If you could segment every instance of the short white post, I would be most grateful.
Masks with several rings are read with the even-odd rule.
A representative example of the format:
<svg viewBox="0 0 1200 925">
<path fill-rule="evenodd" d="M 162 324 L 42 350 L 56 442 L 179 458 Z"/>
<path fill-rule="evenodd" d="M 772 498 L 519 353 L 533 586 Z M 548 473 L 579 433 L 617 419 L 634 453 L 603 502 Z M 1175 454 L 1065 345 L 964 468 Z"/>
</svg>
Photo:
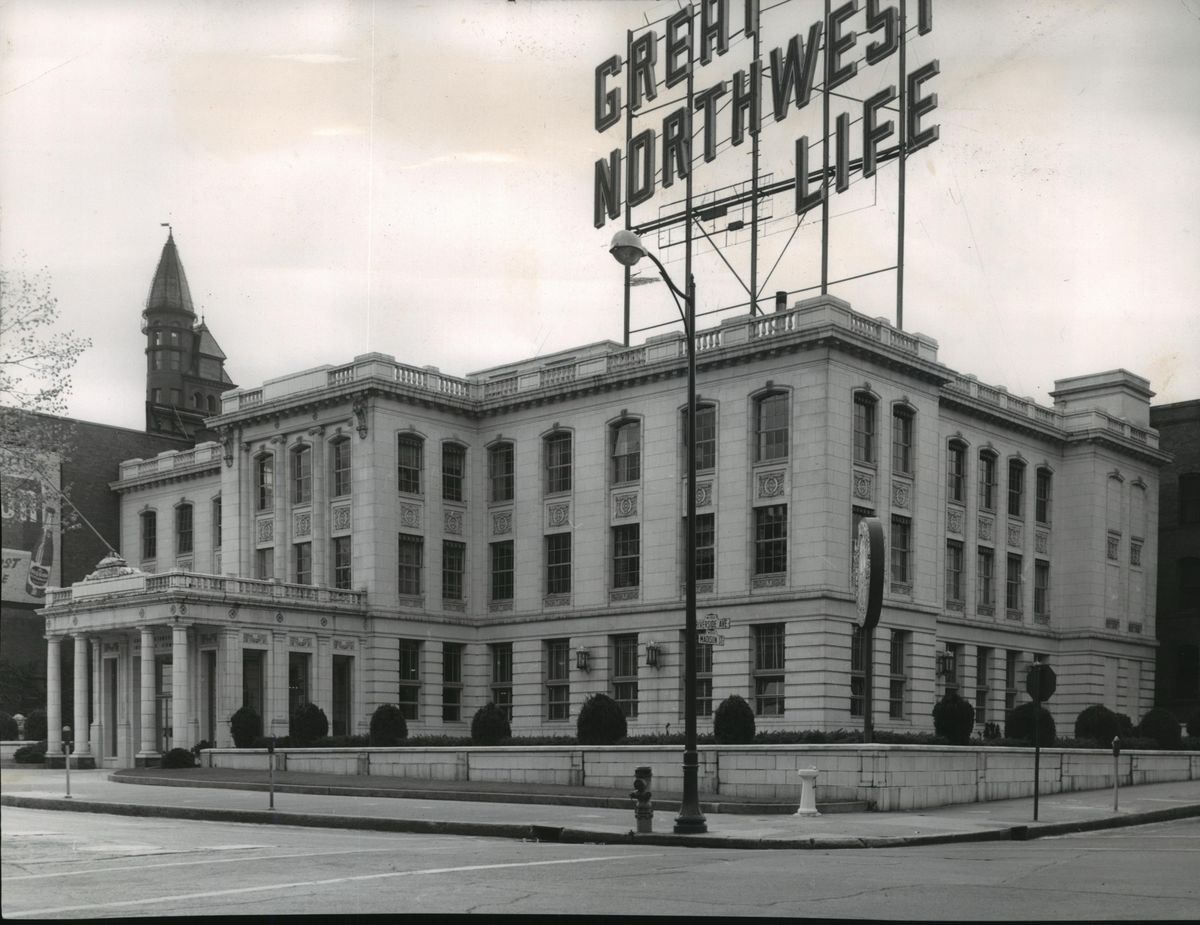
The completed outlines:
<svg viewBox="0 0 1200 925">
<path fill-rule="evenodd" d="M 794 815 L 801 816 L 816 816 L 820 814 L 816 807 L 815 794 L 816 779 L 818 772 L 816 768 L 803 768 L 796 770 L 801 781 L 801 795 L 799 807 Z"/>
</svg>

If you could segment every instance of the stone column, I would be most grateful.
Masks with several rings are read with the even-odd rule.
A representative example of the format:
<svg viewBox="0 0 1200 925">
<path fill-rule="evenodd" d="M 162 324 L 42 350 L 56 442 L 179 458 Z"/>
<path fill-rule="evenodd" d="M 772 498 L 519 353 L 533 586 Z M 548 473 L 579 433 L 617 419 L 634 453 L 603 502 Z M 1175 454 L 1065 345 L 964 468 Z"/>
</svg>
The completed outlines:
<svg viewBox="0 0 1200 925">
<path fill-rule="evenodd" d="M 98 765 L 103 755 L 103 745 L 102 741 L 104 718 L 105 699 L 103 695 L 102 672 L 102 647 L 101 640 L 97 637 L 91 638 L 92 688 L 92 720 L 89 732 L 91 751 Z"/>
<path fill-rule="evenodd" d="M 190 740 L 189 713 L 189 662 L 188 629 L 186 625 L 174 624 L 172 631 L 172 748 L 188 748 L 193 744 Z"/>
<path fill-rule="evenodd" d="M 74 639 L 74 719 L 73 726 L 74 754 L 90 757 L 91 753 L 89 740 L 90 732 L 90 713 L 88 675 L 89 653 L 88 639 L 82 634 L 75 634 Z"/>
<path fill-rule="evenodd" d="M 196 745 L 201 739 L 201 720 L 205 702 L 204 697 L 205 674 L 203 656 L 200 650 L 200 634 L 198 628 L 194 626 L 187 631 L 190 638 L 189 653 L 189 675 L 191 680 L 189 695 L 189 730 L 188 735 L 190 745 Z"/>
<path fill-rule="evenodd" d="M 273 564 L 275 581 L 288 582 L 290 563 L 290 532 L 288 528 L 290 492 L 290 485 L 288 481 L 288 460 L 289 452 L 284 435 L 279 435 L 271 438 L 275 484 L 273 514 Z"/>
<path fill-rule="evenodd" d="M 141 767 L 148 761 L 159 757 L 156 740 L 155 695 L 155 662 L 154 639 L 152 627 L 142 626 L 140 630 L 140 672 L 141 678 L 140 719 L 141 747 L 136 757 L 136 763 Z"/>
<path fill-rule="evenodd" d="M 329 635 L 317 635 L 316 640 L 316 648 L 313 656 L 312 673 L 312 688 L 311 701 L 323 710 L 332 723 L 332 657 L 331 648 L 332 640 Z"/>
<path fill-rule="evenodd" d="M 264 719 L 264 735 L 284 736 L 288 734 L 289 721 L 288 658 L 289 652 L 287 631 L 275 630 L 272 634 L 272 646 L 269 654 L 266 713 L 269 720 Z"/>
<path fill-rule="evenodd" d="M 219 633 L 216 705 L 217 715 L 216 719 L 217 747 L 233 747 L 230 723 L 231 716 L 243 705 L 243 689 L 241 634 L 238 628 L 225 628 Z"/>
<path fill-rule="evenodd" d="M 62 739 L 62 722 L 60 649 L 61 637 L 47 637 L 47 758 L 63 756 Z"/>
<path fill-rule="evenodd" d="M 248 443 L 243 443 L 239 452 L 238 463 L 238 490 L 241 515 L 235 522 L 240 533 L 238 575 L 246 577 L 254 577 L 254 561 L 256 542 L 257 499 L 255 493 L 255 462 Z"/>
</svg>

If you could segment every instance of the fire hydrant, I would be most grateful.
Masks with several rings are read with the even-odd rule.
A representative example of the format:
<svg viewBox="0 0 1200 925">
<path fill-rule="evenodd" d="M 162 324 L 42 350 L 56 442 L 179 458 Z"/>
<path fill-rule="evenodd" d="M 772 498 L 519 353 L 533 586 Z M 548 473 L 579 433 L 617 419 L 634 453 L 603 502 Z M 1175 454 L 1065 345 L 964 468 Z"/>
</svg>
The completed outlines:
<svg viewBox="0 0 1200 925">
<path fill-rule="evenodd" d="M 635 771 L 634 791 L 629 796 L 636 801 L 635 809 L 636 829 L 637 833 L 652 833 L 653 807 L 651 802 L 652 794 L 650 788 L 652 777 L 652 769 L 648 767 L 638 767 Z"/>
</svg>

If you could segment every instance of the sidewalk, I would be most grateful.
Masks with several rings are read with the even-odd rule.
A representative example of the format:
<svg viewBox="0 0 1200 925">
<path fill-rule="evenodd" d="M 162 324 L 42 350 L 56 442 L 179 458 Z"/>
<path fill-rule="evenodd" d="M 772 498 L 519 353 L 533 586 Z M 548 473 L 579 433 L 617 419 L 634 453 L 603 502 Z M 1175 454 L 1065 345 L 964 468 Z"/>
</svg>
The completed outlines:
<svg viewBox="0 0 1200 925">
<path fill-rule="evenodd" d="M 896 847 L 950 842 L 1021 839 L 1200 816 L 1200 780 L 1121 788 L 1118 812 L 1113 813 L 1111 789 L 1041 796 L 1038 823 L 1032 821 L 1033 798 L 958 805 L 911 812 L 850 812 L 801 817 L 740 806 L 737 812 L 706 812 L 708 834 L 674 835 L 674 813 L 662 808 L 671 795 L 657 800 L 653 834 L 634 834 L 633 804 L 626 794 L 573 788 L 506 785 L 488 788 L 482 784 L 279 773 L 272 812 L 264 791 L 266 773 L 212 769 L 125 771 L 72 771 L 70 800 L 64 799 L 65 776 L 63 770 L 7 769 L 0 770 L 0 804 L 32 808 L 239 822 L 519 838 L 581 843 L 626 843 L 747 849 Z M 344 788 L 362 783 L 361 796 L 344 795 Z"/>
</svg>

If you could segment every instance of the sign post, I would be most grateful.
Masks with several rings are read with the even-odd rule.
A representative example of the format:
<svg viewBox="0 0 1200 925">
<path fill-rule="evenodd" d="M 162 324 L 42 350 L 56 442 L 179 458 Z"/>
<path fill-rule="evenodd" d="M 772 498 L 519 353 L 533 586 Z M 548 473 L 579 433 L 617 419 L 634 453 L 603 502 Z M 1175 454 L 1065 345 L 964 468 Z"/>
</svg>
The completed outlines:
<svg viewBox="0 0 1200 925">
<path fill-rule="evenodd" d="M 870 517 L 860 520 L 854 549 L 853 572 L 858 619 L 862 629 L 864 681 L 863 703 L 864 719 L 864 744 L 873 741 L 873 697 L 874 631 L 881 615 L 884 573 L 885 539 L 881 520 Z"/>
<path fill-rule="evenodd" d="M 70 771 L 72 744 L 71 739 L 71 726 L 63 726 L 63 740 L 62 745 L 65 758 L 64 764 L 65 768 L 65 799 L 71 799 L 70 784 Z"/>
<path fill-rule="evenodd" d="M 1039 809 L 1040 774 L 1040 715 L 1042 702 L 1049 700 L 1056 688 L 1056 675 L 1049 665 L 1044 663 L 1034 663 L 1029 669 L 1026 680 L 1027 691 L 1034 702 L 1034 740 L 1035 748 L 1033 821 L 1038 821 Z"/>
<path fill-rule="evenodd" d="M 272 734 L 268 747 L 269 795 L 269 809 L 274 810 L 274 777 L 275 755 L 275 745 L 276 739 Z"/>
<path fill-rule="evenodd" d="M 1119 765 L 1120 743 L 1119 737 L 1114 737 L 1112 741 L 1112 748 L 1114 763 L 1113 792 L 1113 809 L 1114 813 L 1118 811 L 1119 771 Z"/>
</svg>

